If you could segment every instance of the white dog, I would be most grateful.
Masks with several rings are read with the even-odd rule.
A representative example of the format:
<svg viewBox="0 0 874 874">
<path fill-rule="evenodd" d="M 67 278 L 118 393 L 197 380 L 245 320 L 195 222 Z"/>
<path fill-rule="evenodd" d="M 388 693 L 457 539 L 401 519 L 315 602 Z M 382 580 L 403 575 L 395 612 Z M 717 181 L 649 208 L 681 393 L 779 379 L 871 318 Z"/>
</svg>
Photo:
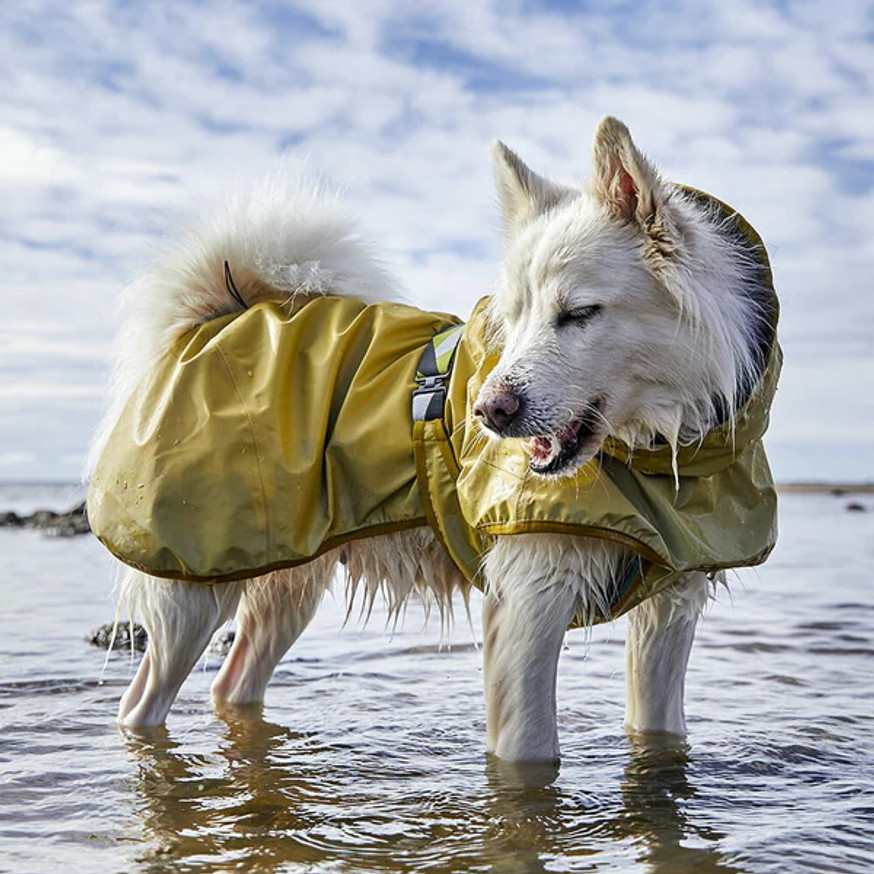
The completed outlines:
<svg viewBox="0 0 874 874">
<path fill-rule="evenodd" d="M 707 195 L 664 182 L 618 121 L 606 118 L 595 132 L 592 177 L 582 190 L 538 177 L 501 143 L 495 146 L 496 179 L 507 230 L 506 254 L 494 295 L 480 313 L 490 364 L 471 390 L 449 433 L 467 432 L 465 446 L 490 454 L 487 460 L 461 461 L 460 503 L 472 531 L 485 537 L 481 577 L 466 570 L 442 532 L 416 526 L 314 550 L 312 561 L 264 562 L 248 581 L 241 570 L 216 583 L 175 581 L 128 569 L 124 591 L 136 602 L 149 634 L 149 648 L 120 706 L 119 721 L 129 727 L 162 724 L 182 683 L 221 624 L 235 616 L 238 628 L 234 645 L 211 687 L 215 701 L 240 704 L 261 700 L 275 666 L 310 621 L 339 561 L 352 585 L 385 591 L 394 610 L 415 590 L 430 592 L 443 607 L 472 579 L 485 590 L 483 641 L 488 750 L 507 760 L 555 760 L 558 756 L 555 691 L 558 656 L 568 626 L 605 619 L 629 609 L 626 722 L 629 729 L 684 733 L 684 678 L 696 623 L 721 568 L 762 561 L 773 544 L 774 494 L 759 440 L 779 367 L 774 296 L 762 243 L 741 218 Z M 274 181 L 248 201 L 236 203 L 178 246 L 157 269 L 130 288 L 128 319 L 120 340 L 111 407 L 91 455 L 96 465 L 138 387 L 167 350 L 213 319 L 230 326 L 241 309 L 312 313 L 341 296 L 373 304 L 392 295 L 393 284 L 332 199 Z M 99 528 L 108 516 L 106 484 L 89 509 Z M 546 508 L 525 514 L 522 495 L 545 496 Z M 513 470 L 513 477 L 494 487 L 490 471 Z M 141 568 L 147 566 L 117 545 L 112 550 Z"/>
</svg>

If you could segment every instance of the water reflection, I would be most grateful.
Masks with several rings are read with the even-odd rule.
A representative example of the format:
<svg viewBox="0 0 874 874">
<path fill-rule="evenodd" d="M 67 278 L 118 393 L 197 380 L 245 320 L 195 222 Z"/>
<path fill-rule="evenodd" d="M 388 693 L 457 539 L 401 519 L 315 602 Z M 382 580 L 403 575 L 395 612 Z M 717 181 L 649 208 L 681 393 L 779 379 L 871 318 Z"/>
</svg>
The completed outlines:
<svg viewBox="0 0 874 874">
<path fill-rule="evenodd" d="M 718 849 L 718 844 L 725 836 L 703 824 L 697 823 L 689 810 L 690 802 L 697 794 L 688 777 L 689 747 L 673 736 L 641 733 L 631 738 L 631 756 L 624 773 L 625 779 L 621 788 L 623 804 L 618 830 L 637 839 L 639 850 L 638 859 L 650 874 L 675 874 L 679 871 L 697 874 L 716 872 L 723 874 L 742 874 L 742 870 L 729 863 Z"/>
<path fill-rule="evenodd" d="M 581 860 L 596 853 L 610 855 L 603 843 L 628 848 L 625 859 L 634 858 L 648 874 L 675 874 L 680 871 L 690 874 L 742 874 L 742 870 L 731 864 L 717 847 L 725 835 L 695 822 L 688 805 L 697 793 L 688 778 L 688 746 L 675 738 L 662 735 L 638 735 L 631 739 L 630 758 L 624 770 L 620 804 L 578 791 L 569 794 L 551 783 L 556 770 L 550 766 L 511 765 L 494 760 L 488 762 L 486 774 L 493 794 L 489 813 L 496 826 L 487 839 L 485 853 L 495 860 L 495 871 L 542 872 L 555 869 L 554 859 L 564 859 L 569 869 L 576 870 Z"/>
<path fill-rule="evenodd" d="M 227 730 L 218 751 L 209 755 L 188 751 L 183 743 L 174 740 L 164 728 L 125 734 L 127 748 L 137 764 L 137 790 L 142 802 L 140 808 L 144 829 L 152 847 L 138 859 L 144 871 L 165 871 L 169 860 L 175 862 L 174 870 L 226 871 L 231 865 L 235 870 L 269 872 L 292 861 L 311 863 L 325 858 L 323 853 L 299 840 L 316 823 L 307 810 L 307 799 L 323 798 L 327 787 L 309 779 L 305 756 L 308 738 L 260 718 L 260 706 L 249 710 L 225 711 L 222 715 Z M 293 765 L 287 762 L 289 745 L 297 751 Z"/>
<path fill-rule="evenodd" d="M 221 871 L 266 872 L 303 869 L 457 872 L 474 868 L 510 874 L 534 874 L 556 869 L 579 870 L 613 857 L 621 869 L 666 874 L 682 871 L 692 874 L 741 874 L 718 849 L 723 835 L 696 821 L 692 812 L 696 791 L 690 782 L 687 746 L 661 737 L 634 737 L 620 786 L 563 787 L 556 766 L 514 766 L 489 758 L 483 774 L 444 775 L 446 790 L 423 789 L 422 773 L 398 772 L 372 770 L 345 751 L 267 721 L 256 710 L 223 712 L 224 730 L 218 749 L 208 753 L 192 751 L 161 728 L 143 735 L 126 735 L 128 750 L 136 763 L 139 809 L 149 848 L 136 858 L 141 871 Z M 346 769 L 335 767 L 338 759 L 347 761 Z M 422 763 L 428 751 L 419 750 L 418 761 Z M 388 751 L 383 762 L 393 766 Z"/>
<path fill-rule="evenodd" d="M 562 813 L 564 793 L 554 784 L 559 772 L 558 763 L 509 763 L 488 755 L 485 772 L 490 794 L 485 810 L 488 823 L 482 835 L 482 853 L 492 864 L 492 870 L 509 874 L 535 874 L 546 871 L 546 862 L 560 853 L 565 825 Z"/>
</svg>

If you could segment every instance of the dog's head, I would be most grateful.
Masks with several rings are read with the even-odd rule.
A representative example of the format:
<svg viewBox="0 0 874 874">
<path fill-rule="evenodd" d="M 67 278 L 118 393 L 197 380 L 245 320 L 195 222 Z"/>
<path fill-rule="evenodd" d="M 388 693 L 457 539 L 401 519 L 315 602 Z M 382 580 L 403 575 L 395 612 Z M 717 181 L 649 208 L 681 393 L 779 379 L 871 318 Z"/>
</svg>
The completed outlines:
<svg viewBox="0 0 874 874">
<path fill-rule="evenodd" d="M 504 352 L 477 397 L 472 410 L 490 436 L 523 438 L 535 474 L 567 476 L 597 453 L 608 435 L 638 445 L 661 433 L 674 441 L 690 423 L 702 425 L 717 394 L 733 395 L 736 378 L 733 353 L 720 347 L 716 336 L 732 326 L 713 328 L 698 286 L 712 285 L 710 273 L 731 259 L 705 250 L 716 248 L 704 216 L 696 218 L 688 203 L 679 203 L 676 187 L 666 184 L 634 144 L 625 125 L 610 117 L 601 122 L 594 136 L 592 176 L 583 190 L 558 184 L 538 176 L 501 142 L 494 145 L 495 173 L 507 231 L 507 246 L 501 274 L 491 305 L 491 320 Z M 720 378 L 720 366 L 731 371 Z"/>
</svg>

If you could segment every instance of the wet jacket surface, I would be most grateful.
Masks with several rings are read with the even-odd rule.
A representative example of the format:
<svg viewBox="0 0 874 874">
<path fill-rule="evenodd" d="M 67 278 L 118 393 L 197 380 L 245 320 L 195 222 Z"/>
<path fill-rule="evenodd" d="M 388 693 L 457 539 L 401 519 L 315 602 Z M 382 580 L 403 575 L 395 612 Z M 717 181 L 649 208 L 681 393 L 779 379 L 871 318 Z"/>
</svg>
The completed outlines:
<svg viewBox="0 0 874 874">
<path fill-rule="evenodd" d="M 292 313 L 272 302 L 205 323 L 179 340 L 159 361 L 130 398 L 103 452 L 89 489 L 88 512 L 93 531 L 119 559 L 152 575 L 204 583 L 242 579 L 304 562 L 347 541 L 430 524 L 466 577 L 477 585 L 483 556 L 496 536 L 540 532 L 600 537 L 628 546 L 640 559 L 638 574 L 613 605 L 612 616 L 619 615 L 690 570 L 712 571 L 761 563 L 776 540 L 776 497 L 762 442 L 782 360 L 772 335 L 763 374 L 734 421 L 712 429 L 701 442 L 678 451 L 679 487 L 675 486 L 668 445 L 628 453 L 625 445 L 608 439 L 600 454 L 567 479 L 545 479 L 532 474 L 520 440 L 484 440 L 470 408 L 499 354 L 486 345 L 486 299 L 479 302 L 463 330 L 449 378 L 443 417 L 414 423 L 410 404 L 422 351 L 435 335 L 460 322 L 453 316 L 391 303 L 369 305 L 346 298 L 328 296 L 311 300 Z M 764 248 L 759 256 L 771 288 Z M 742 231 L 753 243 L 755 233 L 743 222 Z"/>
</svg>

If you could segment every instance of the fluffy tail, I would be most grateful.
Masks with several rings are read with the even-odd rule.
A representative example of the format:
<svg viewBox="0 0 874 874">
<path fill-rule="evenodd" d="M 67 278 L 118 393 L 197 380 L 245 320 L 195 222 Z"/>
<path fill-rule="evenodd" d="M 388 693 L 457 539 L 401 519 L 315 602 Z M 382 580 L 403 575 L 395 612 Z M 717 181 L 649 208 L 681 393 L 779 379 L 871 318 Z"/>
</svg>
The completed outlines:
<svg viewBox="0 0 874 874">
<path fill-rule="evenodd" d="M 159 355 L 179 337 L 202 322 L 244 308 L 228 288 L 224 262 L 229 264 L 233 285 L 246 307 L 263 300 L 291 301 L 300 294 L 338 294 L 372 302 L 398 297 L 396 283 L 376 257 L 374 249 L 358 232 L 356 220 L 340 205 L 337 195 L 321 185 L 280 172 L 269 177 L 246 196 L 235 196 L 200 222 L 160 248 L 152 269 L 128 286 L 123 295 L 123 326 L 116 343 L 108 407 L 91 449 L 84 476 L 88 477 L 127 398 Z"/>
</svg>

